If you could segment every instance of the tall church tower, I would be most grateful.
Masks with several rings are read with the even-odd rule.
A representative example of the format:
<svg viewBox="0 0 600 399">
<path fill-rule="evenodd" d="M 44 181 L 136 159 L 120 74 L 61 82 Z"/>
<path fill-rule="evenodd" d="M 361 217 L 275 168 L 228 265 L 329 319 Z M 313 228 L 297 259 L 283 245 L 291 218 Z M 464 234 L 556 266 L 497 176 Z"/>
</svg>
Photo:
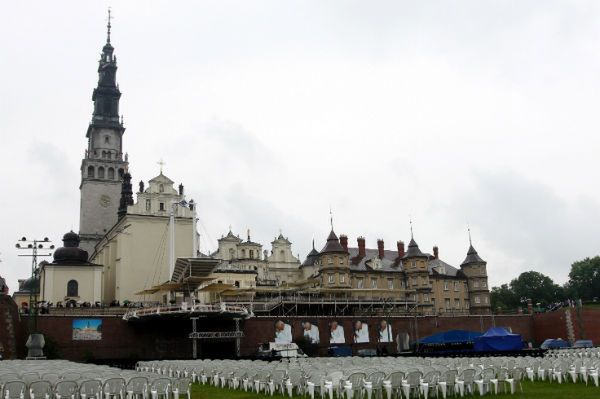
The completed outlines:
<svg viewBox="0 0 600 399">
<path fill-rule="evenodd" d="M 97 87 L 93 91 L 92 99 L 94 103 L 93 116 L 87 130 L 88 145 L 81 167 L 81 178 L 80 191 L 81 195 L 80 212 L 80 247 L 92 255 L 96 243 L 117 221 L 122 177 L 128 166 L 127 157 L 122 150 L 122 137 L 125 130 L 122 119 L 119 115 L 119 102 L 121 93 L 116 82 L 117 60 L 110 40 L 111 26 L 109 9 L 107 31 L 107 40 L 102 50 L 98 70 L 99 78 Z"/>
</svg>

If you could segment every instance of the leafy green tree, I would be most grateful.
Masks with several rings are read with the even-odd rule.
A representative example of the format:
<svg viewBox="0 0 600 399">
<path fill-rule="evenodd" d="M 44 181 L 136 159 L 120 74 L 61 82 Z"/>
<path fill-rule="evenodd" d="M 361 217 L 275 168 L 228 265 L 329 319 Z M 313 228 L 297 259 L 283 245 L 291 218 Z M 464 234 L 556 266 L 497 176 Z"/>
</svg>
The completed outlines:
<svg viewBox="0 0 600 399">
<path fill-rule="evenodd" d="M 500 307 L 504 310 L 513 310 L 520 306 L 525 307 L 527 299 L 531 299 L 534 305 L 539 303 L 543 306 L 556 302 L 561 301 L 565 299 L 565 290 L 557 284 L 549 277 L 541 273 L 533 271 L 528 271 L 522 273 L 508 284 L 503 284 L 499 287 L 493 287 L 491 291 L 491 301 L 492 309 L 496 310 Z"/>
<path fill-rule="evenodd" d="M 514 294 L 524 306 L 527 299 L 532 299 L 533 304 L 539 303 L 543 306 L 554 302 L 561 301 L 565 299 L 564 289 L 553 281 L 551 278 L 541 273 L 533 271 L 528 271 L 520 274 L 517 279 L 513 279 L 510 283 L 510 287 Z"/>
<path fill-rule="evenodd" d="M 505 310 L 509 310 L 517 308 L 520 304 L 519 299 L 508 285 L 509 284 L 503 284 L 499 287 L 493 287 L 490 294 L 491 302 L 492 309 L 495 311 L 499 309 Z"/>
<path fill-rule="evenodd" d="M 600 297 L 600 255 L 593 258 L 587 258 L 573 263 L 569 275 L 569 280 L 567 284 L 567 288 L 570 295 L 576 298 L 580 298 L 586 300 L 590 300 L 596 297 Z"/>
</svg>

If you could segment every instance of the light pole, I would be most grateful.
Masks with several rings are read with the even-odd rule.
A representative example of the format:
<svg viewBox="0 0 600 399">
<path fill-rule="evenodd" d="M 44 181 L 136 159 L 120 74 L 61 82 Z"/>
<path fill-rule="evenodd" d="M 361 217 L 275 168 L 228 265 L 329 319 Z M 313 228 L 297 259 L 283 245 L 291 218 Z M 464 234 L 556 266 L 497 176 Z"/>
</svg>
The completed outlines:
<svg viewBox="0 0 600 399">
<path fill-rule="evenodd" d="M 45 342 L 43 334 L 37 332 L 37 325 L 38 303 L 37 299 L 40 289 L 40 280 L 38 275 L 39 271 L 37 257 L 47 257 L 53 255 L 50 253 L 38 253 L 38 251 L 49 251 L 54 249 L 54 245 L 52 245 L 50 240 L 46 237 L 42 240 L 28 240 L 24 236 L 16 243 L 16 248 L 20 250 L 30 251 L 32 253 L 17 255 L 32 258 L 31 271 L 31 283 L 29 295 L 29 304 L 28 309 L 30 321 L 30 333 L 26 345 L 28 348 L 28 359 L 44 358 L 43 349 Z M 36 285 L 36 276 L 38 280 Z"/>
</svg>

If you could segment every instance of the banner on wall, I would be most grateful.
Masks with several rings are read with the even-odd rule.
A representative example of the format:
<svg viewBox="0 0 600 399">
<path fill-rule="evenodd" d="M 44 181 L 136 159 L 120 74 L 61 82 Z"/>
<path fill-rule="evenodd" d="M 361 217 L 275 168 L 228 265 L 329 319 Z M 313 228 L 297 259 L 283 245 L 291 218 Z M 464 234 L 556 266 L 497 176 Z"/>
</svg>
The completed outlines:
<svg viewBox="0 0 600 399">
<path fill-rule="evenodd" d="M 303 336 L 305 340 L 311 344 L 319 344 L 320 342 L 319 330 L 316 322 L 308 320 L 302 321 L 302 326 Z"/>
<path fill-rule="evenodd" d="M 72 340 L 102 340 L 102 319 L 85 319 L 73 319 L 72 324 Z"/>
<path fill-rule="evenodd" d="M 390 343 L 394 341 L 391 325 L 386 321 L 388 320 L 380 320 L 378 324 L 377 333 L 378 331 L 378 338 L 380 343 Z"/>
<path fill-rule="evenodd" d="M 354 343 L 369 343 L 369 337 L 368 324 L 365 322 L 360 320 L 356 320 L 353 324 L 354 328 Z"/>
<path fill-rule="evenodd" d="M 280 344 L 287 344 L 292 343 L 292 332 L 291 323 L 286 320 L 279 319 L 275 322 L 274 331 L 274 342 Z"/>
<path fill-rule="evenodd" d="M 329 322 L 330 336 L 330 344 L 345 344 L 345 338 L 344 329 L 341 323 L 337 320 L 332 320 Z"/>
</svg>

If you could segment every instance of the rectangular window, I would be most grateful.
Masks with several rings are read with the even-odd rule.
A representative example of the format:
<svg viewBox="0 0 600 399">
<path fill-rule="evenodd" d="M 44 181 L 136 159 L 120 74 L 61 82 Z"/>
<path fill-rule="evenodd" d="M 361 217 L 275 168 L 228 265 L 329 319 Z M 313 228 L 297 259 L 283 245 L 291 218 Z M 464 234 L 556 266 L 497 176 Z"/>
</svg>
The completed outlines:
<svg viewBox="0 0 600 399">
<path fill-rule="evenodd" d="M 468 310 L 470 305 L 468 300 L 465 300 L 465 309 L 466 309 Z"/>
<path fill-rule="evenodd" d="M 484 281 L 482 281 L 481 284 L 482 288 L 486 288 L 487 287 L 487 283 Z"/>
<path fill-rule="evenodd" d="M 164 204 L 165 203 L 161 202 L 159 204 L 159 209 L 160 211 L 164 211 L 165 209 Z"/>
<path fill-rule="evenodd" d="M 416 286 L 418 284 L 417 279 L 416 277 L 412 277 L 411 281 L 411 285 L 414 286 Z"/>
<path fill-rule="evenodd" d="M 476 304 L 480 304 L 481 300 L 480 302 L 480 298 L 479 296 L 476 296 L 475 295 L 474 300 Z"/>
<path fill-rule="evenodd" d="M 485 304 L 488 304 L 489 302 L 489 300 L 487 296 L 485 296 L 484 299 Z"/>
<path fill-rule="evenodd" d="M 460 299 L 455 299 L 455 307 L 456 309 L 460 309 Z"/>
<path fill-rule="evenodd" d="M 148 199 L 146 201 L 146 211 L 149 211 L 147 212 L 151 211 L 151 201 L 152 200 Z"/>
<path fill-rule="evenodd" d="M 454 283 L 454 291 L 459 291 L 459 284 L 456 280 Z"/>
<path fill-rule="evenodd" d="M 376 278 L 372 278 L 371 281 L 371 288 L 377 288 L 377 280 Z"/>
<path fill-rule="evenodd" d="M 388 279 L 388 289 L 393 290 L 394 288 L 394 283 L 393 279 Z"/>
<path fill-rule="evenodd" d="M 474 288 L 479 288 L 479 281 L 475 280 L 473 284 L 474 286 Z"/>
<path fill-rule="evenodd" d="M 364 283 L 363 278 L 358 278 L 357 281 L 357 288 L 362 289 L 364 285 Z"/>
<path fill-rule="evenodd" d="M 431 302 L 433 306 L 434 311 L 435 309 L 435 302 L 436 304 L 435 298 L 431 298 Z"/>
<path fill-rule="evenodd" d="M 444 281 L 444 290 L 447 291 L 449 290 L 448 285 L 448 281 Z"/>
<path fill-rule="evenodd" d="M 340 283 L 345 283 L 345 275 L 341 274 L 339 278 L 340 279 Z"/>
<path fill-rule="evenodd" d="M 445 307 L 446 309 L 450 309 L 450 300 L 451 299 L 447 298 L 445 300 Z"/>
<path fill-rule="evenodd" d="M 249 256 L 252 260 L 254 257 L 254 250 L 249 250 Z"/>
<path fill-rule="evenodd" d="M 412 260 L 414 261 L 411 261 L 411 266 L 412 268 L 416 268 L 416 261 Z"/>
<path fill-rule="evenodd" d="M 423 296 L 423 301 L 425 302 L 429 302 L 429 294 L 425 293 Z"/>
<path fill-rule="evenodd" d="M 330 274 L 328 276 L 328 280 L 329 284 L 333 284 L 334 282 L 334 275 Z"/>
</svg>

